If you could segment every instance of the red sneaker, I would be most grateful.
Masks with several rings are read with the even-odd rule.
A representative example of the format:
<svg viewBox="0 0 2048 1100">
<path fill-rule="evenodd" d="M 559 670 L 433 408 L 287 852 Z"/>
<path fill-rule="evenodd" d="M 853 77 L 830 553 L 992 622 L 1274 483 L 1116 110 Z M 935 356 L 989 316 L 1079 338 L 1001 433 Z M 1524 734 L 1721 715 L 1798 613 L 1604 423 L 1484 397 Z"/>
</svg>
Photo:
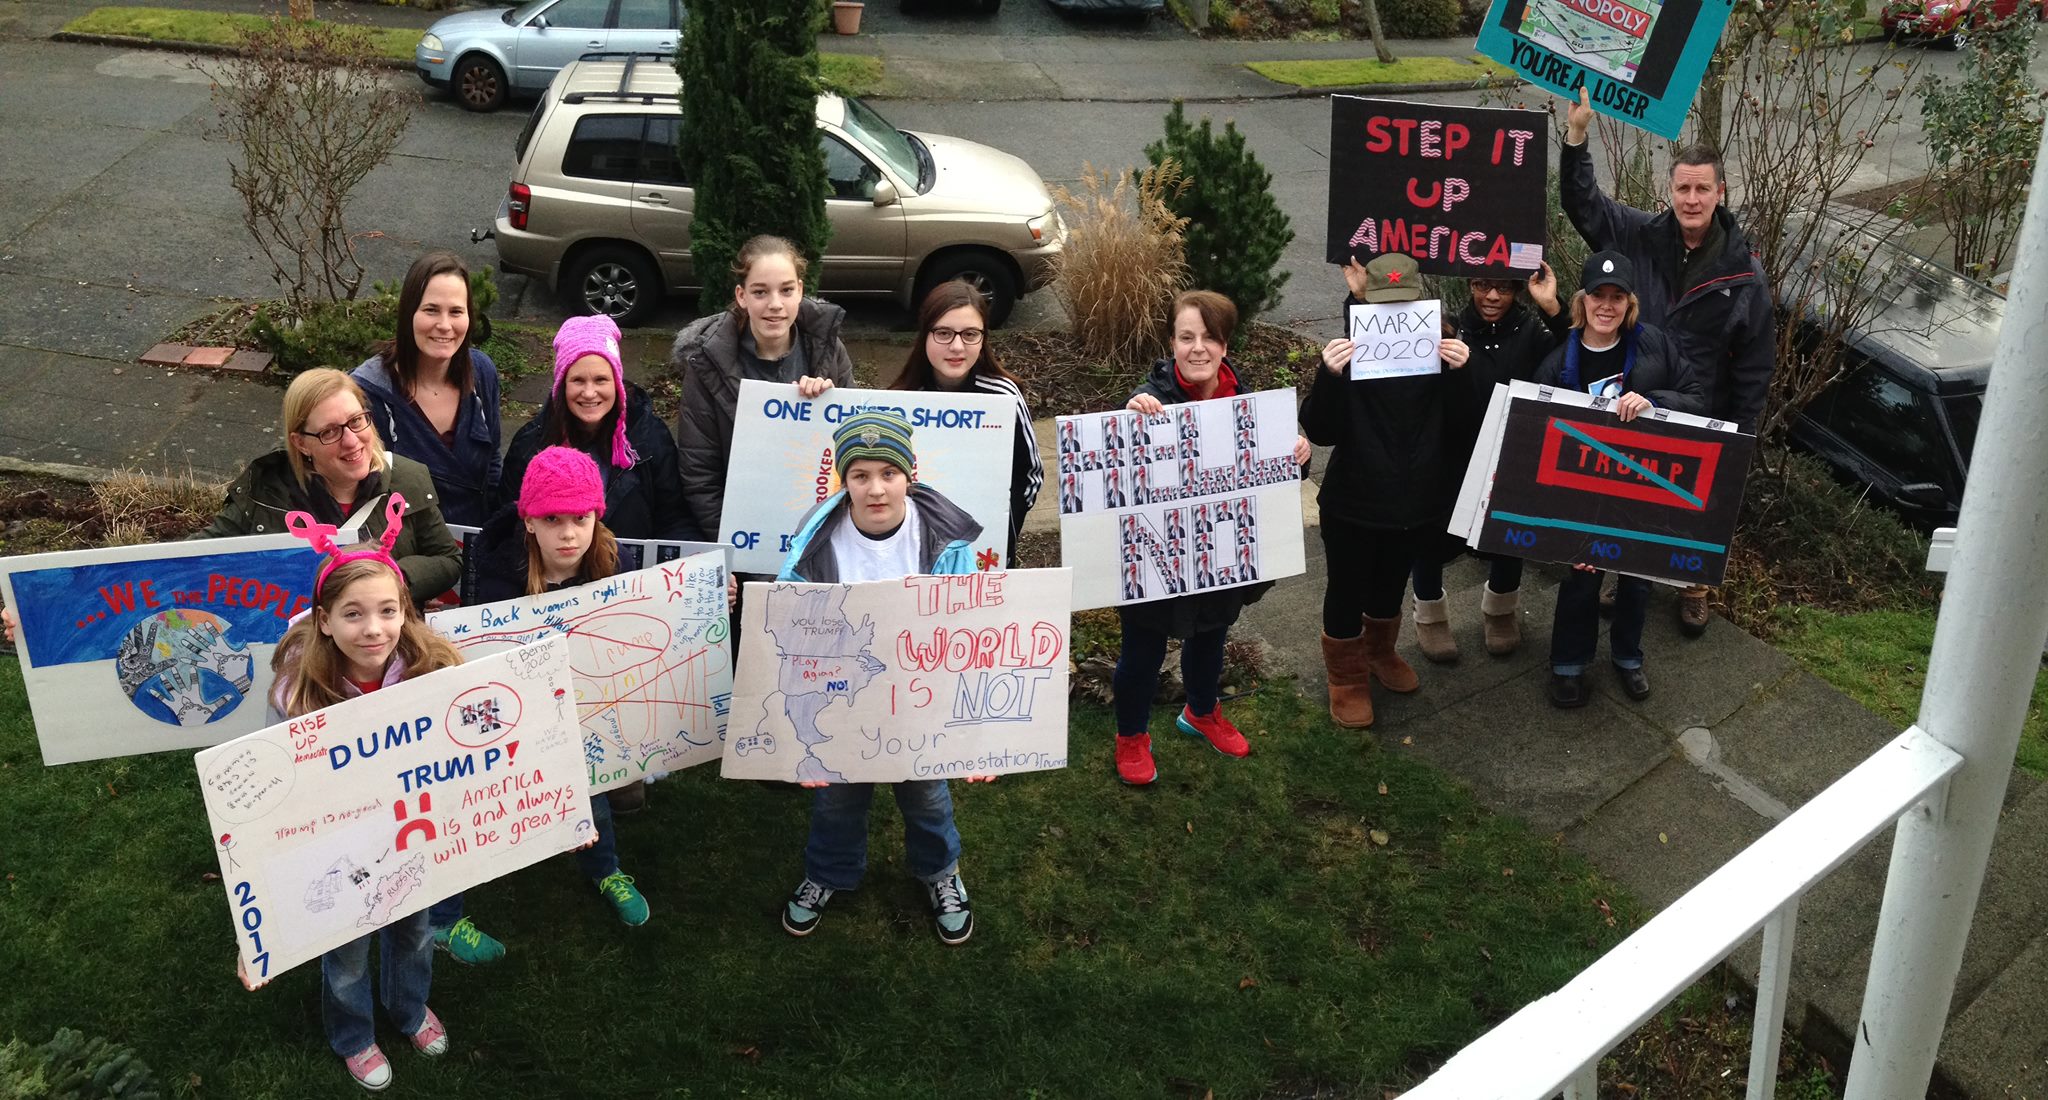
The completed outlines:
<svg viewBox="0 0 2048 1100">
<path fill-rule="evenodd" d="M 1216 751 L 1231 757 L 1241 758 L 1249 755 L 1250 747 L 1245 737 L 1223 714 L 1219 705 L 1208 716 L 1196 716 L 1185 706 L 1176 721 L 1177 728 L 1188 735 L 1203 737 Z"/>
<path fill-rule="evenodd" d="M 1116 737 L 1116 767 L 1119 778 L 1128 785 L 1148 785 L 1156 780 L 1157 772 L 1152 756 L 1149 733 L 1134 735 L 1120 735 Z"/>
</svg>

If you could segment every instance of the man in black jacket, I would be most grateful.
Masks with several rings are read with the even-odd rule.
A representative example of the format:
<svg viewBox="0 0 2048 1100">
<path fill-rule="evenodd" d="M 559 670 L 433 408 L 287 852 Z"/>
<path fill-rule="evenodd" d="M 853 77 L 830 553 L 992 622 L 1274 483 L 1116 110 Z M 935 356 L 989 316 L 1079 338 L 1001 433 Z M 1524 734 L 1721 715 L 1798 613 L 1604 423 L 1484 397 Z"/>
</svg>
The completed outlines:
<svg viewBox="0 0 2048 1100">
<path fill-rule="evenodd" d="M 1617 202 L 1599 190 L 1587 141 L 1593 114 L 1585 88 L 1567 110 L 1567 134 L 1561 148 L 1561 199 L 1563 208 L 1592 250 L 1623 252 L 1634 265 L 1642 321 L 1666 330 L 1702 381 L 1708 396 L 1708 415 L 1754 433 L 1767 398 L 1777 342 L 1772 296 L 1763 268 L 1733 216 L 1723 206 L 1727 192 L 1717 151 L 1697 144 L 1679 150 L 1670 169 L 1669 209 L 1654 215 Z M 1698 637 L 1709 622 L 1706 587 L 1685 588 L 1679 600 L 1680 627 L 1685 636 Z"/>
</svg>

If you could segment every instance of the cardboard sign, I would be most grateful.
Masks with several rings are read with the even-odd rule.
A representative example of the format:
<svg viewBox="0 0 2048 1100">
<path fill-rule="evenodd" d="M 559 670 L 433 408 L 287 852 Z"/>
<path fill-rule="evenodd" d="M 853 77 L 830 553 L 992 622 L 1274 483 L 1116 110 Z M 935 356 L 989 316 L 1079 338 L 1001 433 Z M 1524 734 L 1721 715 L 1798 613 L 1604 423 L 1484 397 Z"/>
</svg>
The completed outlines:
<svg viewBox="0 0 2048 1100">
<path fill-rule="evenodd" d="M 676 540 L 614 538 L 618 547 L 617 573 L 622 574 L 704 553 L 718 552 L 723 562 L 729 563 L 730 554 L 724 544 Z M 462 548 L 464 569 L 458 585 L 460 603 L 467 606 L 475 603 L 479 575 L 483 561 L 475 551 L 475 541 L 480 535 L 480 528 L 449 524 L 448 528 Z"/>
<path fill-rule="evenodd" d="M 44 761 L 47 765 L 212 745 L 264 727 L 273 650 L 293 614 L 308 608 L 320 558 L 307 544 L 287 534 L 57 552 L 6 559 L 0 586 L 20 619 L 19 658 Z"/>
<path fill-rule="evenodd" d="M 1590 565 L 1674 584 L 1719 584 L 1723 577 L 1755 440 L 1727 422 L 1656 409 L 1623 423 L 1613 413 L 1613 399 L 1516 381 L 1511 387 L 1498 387 L 1453 514 L 1451 530 L 1477 549 L 1545 561 Z"/>
<path fill-rule="evenodd" d="M 470 659 L 555 638 L 566 639 L 590 788 L 597 793 L 638 782 L 652 772 L 677 771 L 718 757 L 733 686 L 723 551 L 713 551 L 574 588 L 480 606 L 432 612 L 426 620 Z"/>
<path fill-rule="evenodd" d="M 900 580 L 846 585 L 753 582 L 746 585 L 733 729 L 726 742 L 721 772 L 725 778 L 841 783 L 944 779 L 1058 768 L 1066 766 L 1071 573 L 1066 569 L 907 577 Z"/>
<path fill-rule="evenodd" d="M 1537 111 L 1466 107 L 1332 95 L 1326 260 L 1338 266 L 1355 257 L 1361 264 L 1385 252 L 1413 256 L 1422 272 L 1463 277 L 1523 279 L 1538 270 L 1547 238 L 1548 115 Z"/>
<path fill-rule="evenodd" d="M 912 424 L 916 481 L 928 483 L 979 521 L 984 529 L 972 548 L 980 569 L 1002 568 L 1009 530 L 1010 481 L 1019 404 L 1014 398 L 992 394 L 833 389 L 812 400 L 800 397 L 795 386 L 745 380 L 741 384 L 718 539 L 733 548 L 732 568 L 740 573 L 778 573 L 799 525 L 806 512 L 840 488 L 832 447 L 832 434 L 843 419 L 872 407 L 901 411 Z"/>
<path fill-rule="evenodd" d="M 1062 562 L 1074 570 L 1074 605 L 1078 609 L 1142 602 L 1293 576 L 1305 570 L 1299 465 L 1293 460 L 1297 409 L 1292 391 L 1277 390 L 1170 406 L 1150 417 L 1126 410 L 1057 418 L 1057 436 Z"/>
<path fill-rule="evenodd" d="M 1524 79 L 1574 101 L 1581 86 L 1587 87 L 1594 110 L 1676 141 L 1733 5 L 1727 0 L 1492 0 L 1475 45 L 1479 52 L 1514 69 Z"/>
<path fill-rule="evenodd" d="M 411 679 L 196 753 L 197 770 L 237 941 L 243 980 L 252 990 L 285 971 L 447 897 L 594 839 L 579 733 L 570 704 L 567 643 L 553 640 Z"/>
<path fill-rule="evenodd" d="M 1353 345 L 1350 379 L 1367 380 L 1441 373 L 1442 365 L 1437 349 L 1441 336 L 1441 301 L 1432 299 L 1408 302 L 1351 304 L 1347 311 L 1347 333 Z"/>
</svg>

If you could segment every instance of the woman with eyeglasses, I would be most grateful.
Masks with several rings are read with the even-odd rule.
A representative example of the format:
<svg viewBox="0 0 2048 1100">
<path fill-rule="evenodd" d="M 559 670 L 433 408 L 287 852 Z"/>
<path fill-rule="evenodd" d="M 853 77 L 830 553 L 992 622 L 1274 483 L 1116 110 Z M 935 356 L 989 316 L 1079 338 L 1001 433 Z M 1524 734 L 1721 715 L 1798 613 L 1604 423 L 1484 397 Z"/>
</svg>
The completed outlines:
<svg viewBox="0 0 2048 1100">
<path fill-rule="evenodd" d="M 300 373 L 287 388 L 282 407 L 283 448 L 257 457 L 228 490 L 225 504 L 210 526 L 193 537 L 208 538 L 287 533 L 285 518 L 292 511 L 304 511 L 336 527 L 394 490 L 409 504 L 402 531 L 392 551 L 415 601 L 420 603 L 453 587 L 461 572 L 461 551 L 443 519 L 433 478 L 422 464 L 386 451 L 367 410 L 363 391 L 347 374 L 323 367 Z M 382 508 L 371 508 L 362 529 L 364 538 L 380 537 L 387 522 Z"/>
<path fill-rule="evenodd" d="M 919 330 L 902 371 L 890 387 L 896 390 L 936 392 L 980 392 L 1007 396 L 1017 403 L 1015 444 L 1011 468 L 1010 516 L 1006 559 L 1014 565 L 1019 532 L 1043 485 L 1044 472 L 1030 412 L 1017 379 L 1002 367 L 987 334 L 988 297 L 966 281 L 954 280 L 937 285 L 926 297 L 919 312 Z"/>
</svg>

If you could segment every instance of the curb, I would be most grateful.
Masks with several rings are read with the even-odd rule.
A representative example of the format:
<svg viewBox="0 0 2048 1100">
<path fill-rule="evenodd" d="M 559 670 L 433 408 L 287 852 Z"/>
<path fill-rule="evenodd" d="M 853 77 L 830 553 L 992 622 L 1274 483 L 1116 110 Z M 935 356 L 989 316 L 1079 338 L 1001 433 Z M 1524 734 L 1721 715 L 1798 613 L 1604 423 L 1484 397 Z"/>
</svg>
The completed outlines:
<svg viewBox="0 0 2048 1100">
<path fill-rule="evenodd" d="M 241 56 L 244 51 L 232 46 L 167 39 L 158 39 L 121 35 L 58 31 L 49 37 L 50 41 L 193 53 L 214 56 Z M 397 71 L 414 71 L 413 61 L 384 58 L 373 58 L 368 60 L 372 66 Z"/>
<path fill-rule="evenodd" d="M 71 464 L 33 461 L 0 455 L 0 474 L 11 474 L 44 477 L 90 485 L 105 481 L 117 475 L 136 474 L 158 485 L 172 485 L 178 478 L 170 475 L 148 473 L 132 469 L 109 469 Z M 205 476 L 194 472 L 191 476 L 195 479 L 201 479 Z"/>
<path fill-rule="evenodd" d="M 1306 87 L 1279 85 L 1286 90 L 1274 93 L 1270 98 L 1320 98 L 1332 95 L 1372 94 L 1410 94 L 1430 92 L 1514 88 L 1528 83 L 1520 78 L 1490 77 L 1474 81 L 1448 81 Z"/>
</svg>

